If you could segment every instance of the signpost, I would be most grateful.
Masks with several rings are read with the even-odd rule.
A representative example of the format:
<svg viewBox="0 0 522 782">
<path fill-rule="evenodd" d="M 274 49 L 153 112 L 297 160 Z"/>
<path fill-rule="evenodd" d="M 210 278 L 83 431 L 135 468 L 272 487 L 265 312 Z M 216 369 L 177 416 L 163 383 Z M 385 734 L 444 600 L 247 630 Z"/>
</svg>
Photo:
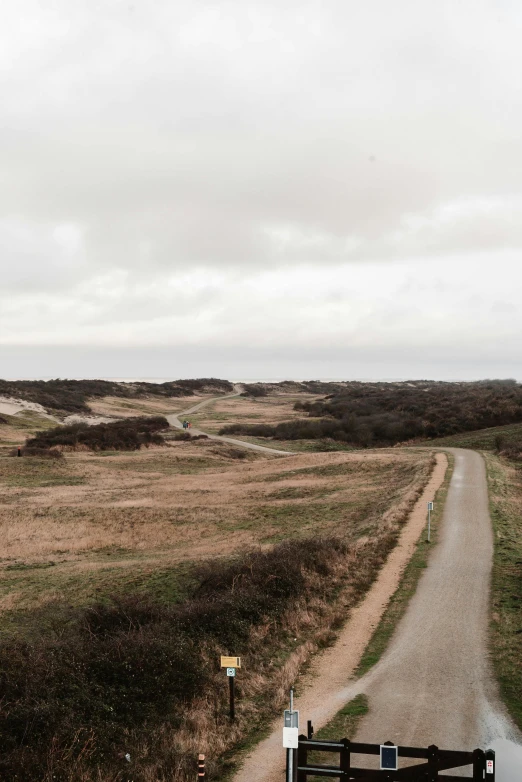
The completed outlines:
<svg viewBox="0 0 522 782">
<path fill-rule="evenodd" d="M 293 687 L 290 690 L 290 710 L 284 710 L 283 746 L 287 751 L 286 782 L 292 782 L 296 779 L 297 767 L 297 751 L 299 744 L 299 737 L 298 733 L 299 723 L 299 711 L 293 709 Z"/>
<path fill-rule="evenodd" d="M 241 658 L 233 656 L 221 656 L 221 667 L 225 668 L 229 683 L 230 716 L 232 723 L 235 719 L 235 685 L 236 669 L 241 668 Z"/>
<path fill-rule="evenodd" d="M 433 502 L 431 501 L 429 502 L 428 503 L 428 533 L 427 542 L 430 542 L 431 532 L 431 512 L 433 509 Z"/>
</svg>

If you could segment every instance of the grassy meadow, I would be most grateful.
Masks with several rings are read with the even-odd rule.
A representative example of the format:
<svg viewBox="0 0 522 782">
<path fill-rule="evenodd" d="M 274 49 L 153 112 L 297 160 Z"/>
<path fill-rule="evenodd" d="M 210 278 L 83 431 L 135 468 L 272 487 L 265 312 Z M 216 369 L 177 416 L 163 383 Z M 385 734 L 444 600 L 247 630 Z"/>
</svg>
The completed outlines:
<svg viewBox="0 0 522 782">
<path fill-rule="evenodd" d="M 0 526 L 4 542 L 0 572 L 0 607 L 25 607 L 48 600 L 67 590 L 68 599 L 79 602 L 112 590 L 145 589 L 148 582 L 160 583 L 159 570 L 183 569 L 188 561 L 231 555 L 246 548 L 269 545 L 287 539 L 336 534 L 351 540 L 375 532 L 376 525 L 390 506 L 400 502 L 424 460 L 410 453 L 320 454 L 269 458 L 209 440 L 130 452 L 73 453 L 60 460 L 0 457 Z"/>
<path fill-rule="evenodd" d="M 467 432 L 461 433 L 446 437 L 425 441 L 422 445 L 435 446 L 443 446 L 469 448 L 475 450 L 496 450 L 499 439 L 506 444 L 515 443 L 520 443 L 522 440 L 522 424 L 509 424 L 509 425 L 493 427 Z"/>
</svg>

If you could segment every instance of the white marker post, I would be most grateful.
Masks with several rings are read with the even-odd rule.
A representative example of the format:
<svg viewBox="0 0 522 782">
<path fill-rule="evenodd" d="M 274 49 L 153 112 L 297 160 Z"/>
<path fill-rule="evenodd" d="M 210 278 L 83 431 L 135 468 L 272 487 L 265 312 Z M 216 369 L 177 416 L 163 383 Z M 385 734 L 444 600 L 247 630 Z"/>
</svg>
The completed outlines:
<svg viewBox="0 0 522 782">
<path fill-rule="evenodd" d="M 286 782 L 294 782 L 296 777 L 297 767 L 298 732 L 299 722 L 299 711 L 293 709 L 293 687 L 290 690 L 290 709 L 284 711 L 283 743 L 283 747 L 287 749 Z"/>
<path fill-rule="evenodd" d="M 428 533 L 427 542 L 430 542 L 431 534 L 431 512 L 433 509 L 433 502 L 431 501 L 429 502 L 428 503 Z"/>
</svg>

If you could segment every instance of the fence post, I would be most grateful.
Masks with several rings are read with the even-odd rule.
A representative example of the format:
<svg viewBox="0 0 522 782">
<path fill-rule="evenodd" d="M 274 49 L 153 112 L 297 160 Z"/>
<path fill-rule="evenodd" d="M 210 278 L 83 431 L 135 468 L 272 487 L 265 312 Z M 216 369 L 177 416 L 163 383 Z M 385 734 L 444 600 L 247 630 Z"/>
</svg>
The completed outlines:
<svg viewBox="0 0 522 782">
<path fill-rule="evenodd" d="M 304 735 L 300 735 L 298 740 L 297 759 L 297 782 L 307 782 L 307 777 L 306 772 L 298 770 L 301 768 L 307 766 L 307 758 L 308 750 L 306 746 L 301 742 L 306 741 L 307 737 Z"/>
<path fill-rule="evenodd" d="M 309 720 L 307 722 L 307 736 L 308 740 L 312 740 L 313 739 L 314 731 L 313 727 L 312 722 L 313 721 Z"/>
<path fill-rule="evenodd" d="M 485 762 L 485 754 L 483 750 L 479 749 L 475 749 L 473 752 L 473 782 L 483 782 L 484 778 Z"/>
<path fill-rule="evenodd" d="M 198 759 L 198 782 L 202 782 L 206 779 L 205 766 L 205 754 L 199 754 Z"/>
<path fill-rule="evenodd" d="M 340 767 L 343 772 L 345 772 L 349 778 L 349 776 L 351 761 L 351 757 L 350 740 L 345 738 L 342 739 L 343 747 L 340 753 Z"/>
<path fill-rule="evenodd" d="M 435 782 L 439 779 L 438 774 L 438 764 L 439 750 L 436 745 L 431 745 L 427 748 L 428 750 L 428 754 L 427 758 L 428 766 L 428 771 L 427 780 L 430 782 Z"/>
</svg>

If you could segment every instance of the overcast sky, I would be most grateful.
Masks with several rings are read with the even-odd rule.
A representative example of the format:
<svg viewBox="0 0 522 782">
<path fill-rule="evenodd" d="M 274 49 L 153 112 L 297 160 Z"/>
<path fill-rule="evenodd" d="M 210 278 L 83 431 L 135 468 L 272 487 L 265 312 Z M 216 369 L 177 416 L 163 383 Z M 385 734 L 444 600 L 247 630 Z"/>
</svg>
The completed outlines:
<svg viewBox="0 0 522 782">
<path fill-rule="evenodd" d="M 522 204 L 522 4 L 516 0 L 258 0 L 6 0 L 0 27 L 0 376 L 232 377 L 443 378 L 516 377 L 521 380 Z"/>
</svg>

